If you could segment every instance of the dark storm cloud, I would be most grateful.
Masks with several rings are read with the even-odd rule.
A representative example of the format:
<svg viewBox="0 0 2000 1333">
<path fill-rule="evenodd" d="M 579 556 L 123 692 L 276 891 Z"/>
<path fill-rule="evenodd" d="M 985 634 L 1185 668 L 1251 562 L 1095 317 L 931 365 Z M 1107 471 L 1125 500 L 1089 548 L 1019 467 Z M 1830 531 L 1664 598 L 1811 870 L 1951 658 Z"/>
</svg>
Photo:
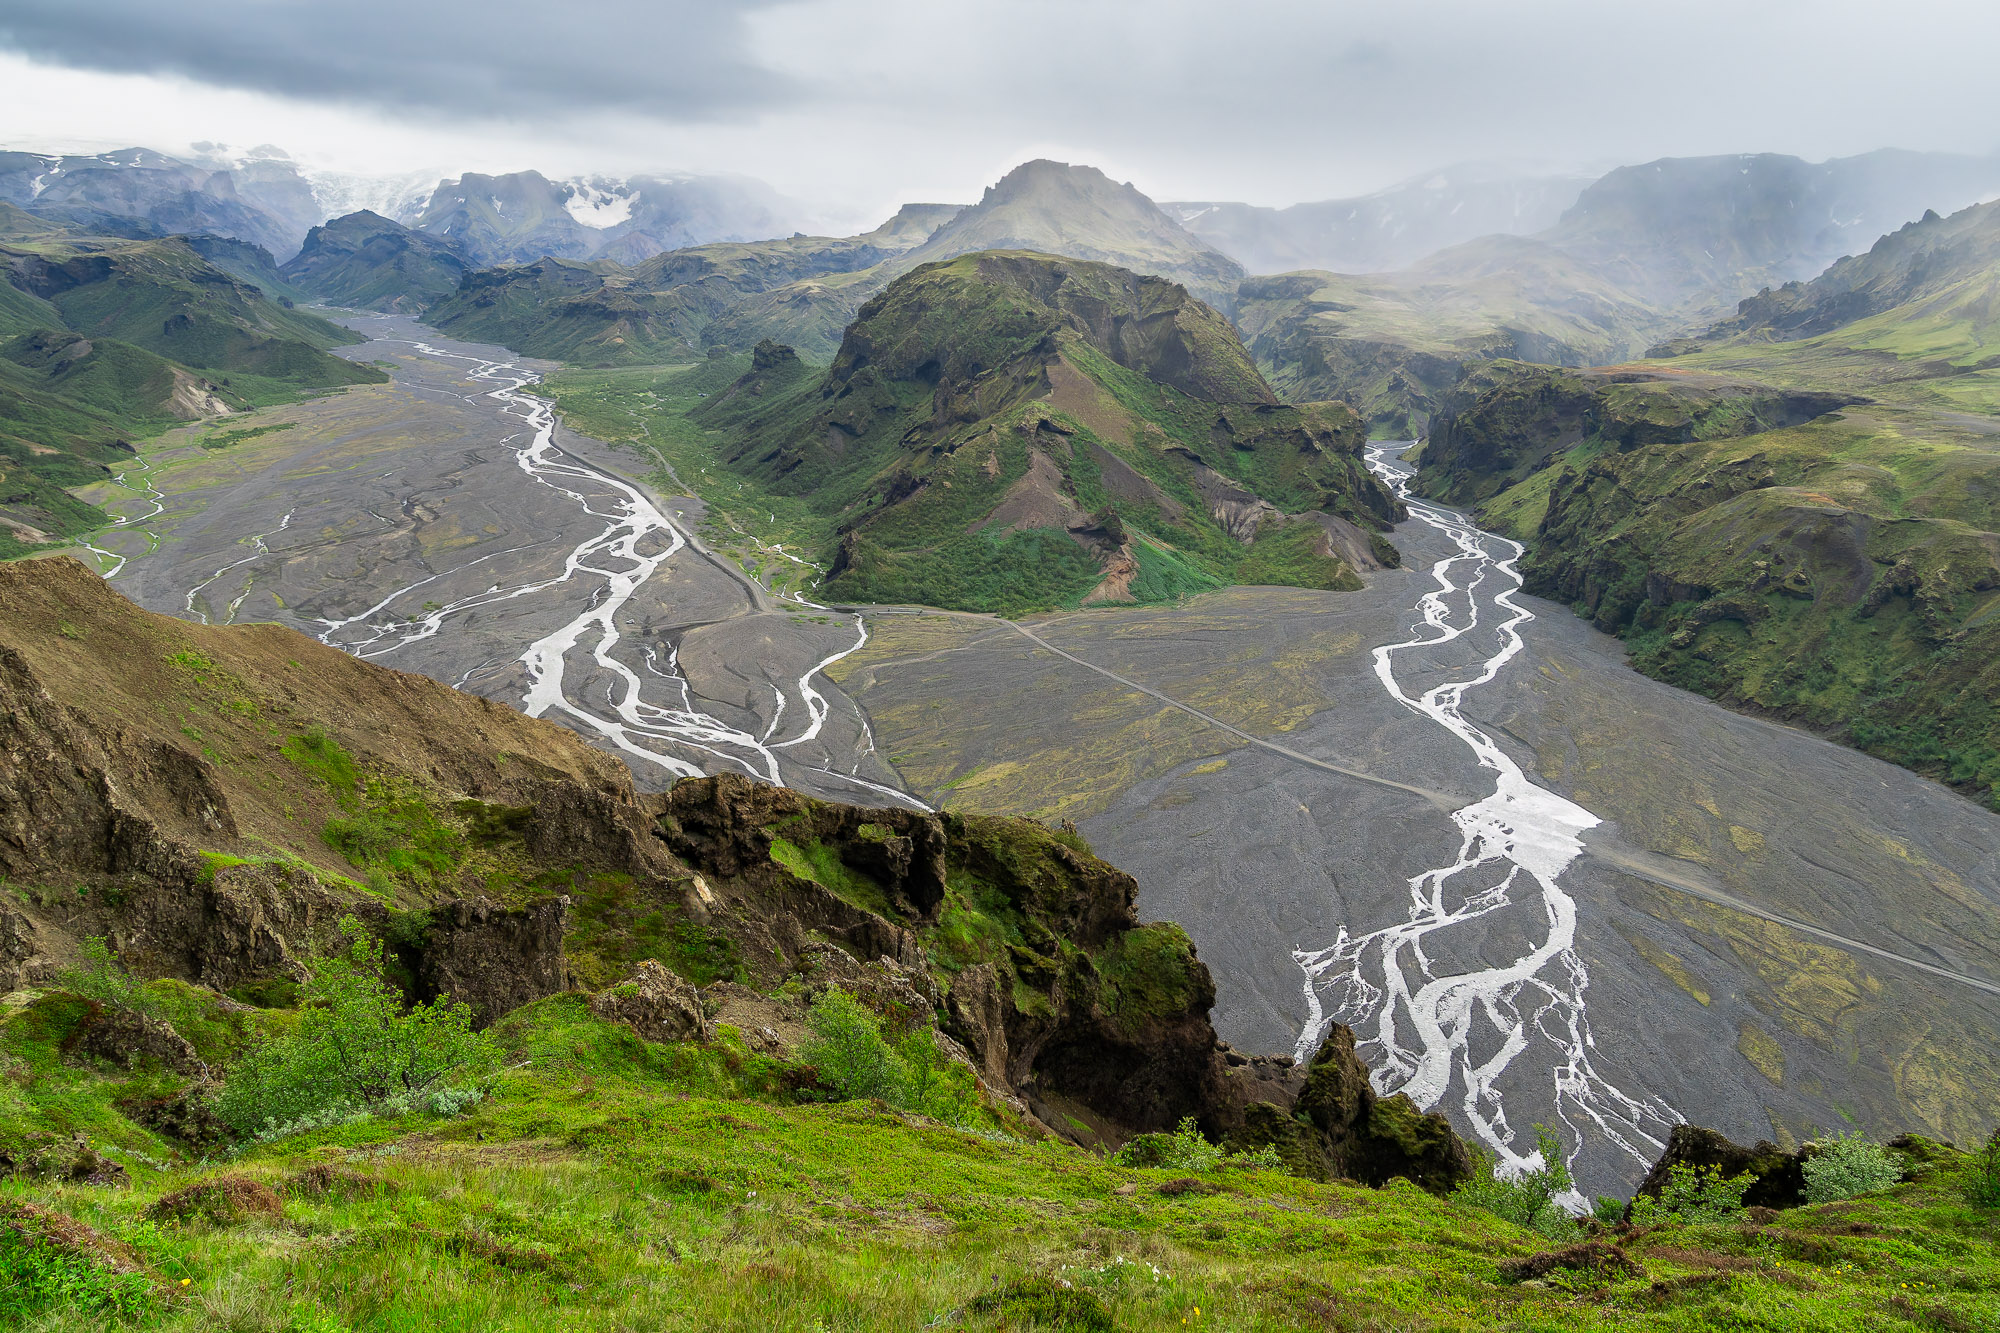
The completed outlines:
<svg viewBox="0 0 2000 1333">
<path fill-rule="evenodd" d="M 180 75 L 210 84 L 312 99 L 446 110 L 460 114 L 614 110 L 678 120 L 714 120 L 781 105 L 792 96 L 789 82 L 758 63 L 746 33 L 746 16 L 778 0 L 568 0 L 558 5 L 525 0 L 245 0 L 98 0 L 85 9 L 39 0 L 0 0 L 0 46 L 55 64 L 121 73 Z"/>
</svg>

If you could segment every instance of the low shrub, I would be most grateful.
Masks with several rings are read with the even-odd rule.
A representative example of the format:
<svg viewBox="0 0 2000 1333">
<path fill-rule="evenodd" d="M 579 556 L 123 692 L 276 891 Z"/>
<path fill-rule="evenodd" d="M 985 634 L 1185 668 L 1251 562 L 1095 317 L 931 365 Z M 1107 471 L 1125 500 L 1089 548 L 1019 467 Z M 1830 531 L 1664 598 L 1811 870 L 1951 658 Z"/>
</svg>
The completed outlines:
<svg viewBox="0 0 2000 1333">
<path fill-rule="evenodd" d="M 82 942 L 80 964 L 59 974 L 56 984 L 62 989 L 110 1008 L 121 1009 L 157 1017 L 159 1006 L 138 981 L 118 961 L 103 937 L 89 937 Z"/>
<path fill-rule="evenodd" d="M 1883 1190 L 1897 1183 L 1902 1170 L 1886 1149 L 1858 1133 L 1841 1135 L 1822 1141 L 1817 1151 L 1803 1162 L 1806 1203 L 1816 1204 L 1840 1201 Z"/>
<path fill-rule="evenodd" d="M 489 1037 L 471 1030 L 472 1010 L 446 997 L 405 1009 L 399 992 L 384 979 L 384 949 L 351 917 L 340 923 L 347 949 L 310 960 L 296 1028 L 255 1045 L 229 1074 L 216 1103 L 216 1116 L 241 1136 L 263 1138 L 342 1123 L 374 1112 L 455 1114 L 480 1098 L 479 1081 L 498 1064 L 498 1049 Z"/>
<path fill-rule="evenodd" d="M 1267 1144 L 1252 1152 L 1226 1153 L 1222 1147 L 1206 1140 L 1193 1117 L 1184 1117 L 1172 1133 L 1157 1132 L 1137 1135 L 1120 1148 L 1113 1160 L 1122 1166 L 1205 1172 L 1225 1167 L 1283 1170 L 1283 1163 L 1274 1145 Z"/>
<path fill-rule="evenodd" d="M 803 1100 L 820 1099 L 838 1101 L 873 1099 L 959 1127 L 975 1122 L 981 1103 L 972 1072 L 946 1057 L 929 1025 L 916 1027 L 892 1044 L 882 1035 L 880 1019 L 847 992 L 830 988 L 815 1001 L 807 1017 L 809 1036 L 800 1045 L 799 1056 L 813 1076 L 792 1079 L 793 1090 Z"/>
<path fill-rule="evenodd" d="M 1974 1154 L 1965 1179 L 1966 1198 L 1973 1206 L 1988 1209 L 2000 1209 L 2000 1130 L 1996 1130 L 1978 1152 Z"/>
<path fill-rule="evenodd" d="M 1744 1216 L 1743 1197 L 1755 1179 L 1747 1173 L 1727 1178 L 1712 1170 L 1703 1170 L 1687 1164 L 1677 1164 L 1669 1168 L 1669 1177 L 1659 1196 L 1639 1195 L 1632 1200 L 1630 1218 L 1635 1225 L 1694 1224 L 1737 1220 Z"/>
<path fill-rule="evenodd" d="M 892 1103 L 902 1098 L 910 1073 L 880 1032 L 880 1020 L 846 992 L 830 988 L 815 1001 L 806 1020 L 810 1034 L 800 1045 L 799 1057 L 818 1072 L 820 1082 L 834 1091 L 838 1100 L 876 1099 Z"/>
<path fill-rule="evenodd" d="M 1576 1235 L 1575 1219 L 1559 1199 L 1574 1186 L 1560 1141 L 1550 1128 L 1538 1125 L 1536 1129 L 1540 1166 L 1505 1178 L 1497 1174 L 1494 1156 L 1474 1148 L 1474 1176 L 1452 1192 L 1452 1199 L 1484 1210 L 1551 1239 L 1570 1240 Z"/>
<path fill-rule="evenodd" d="M 1096 1296 L 1049 1277 L 1022 1278 L 974 1299 L 966 1308 L 974 1313 L 999 1315 L 1006 1327 L 1066 1329 L 1082 1333 L 1111 1333 L 1116 1326 L 1110 1313 Z"/>
</svg>

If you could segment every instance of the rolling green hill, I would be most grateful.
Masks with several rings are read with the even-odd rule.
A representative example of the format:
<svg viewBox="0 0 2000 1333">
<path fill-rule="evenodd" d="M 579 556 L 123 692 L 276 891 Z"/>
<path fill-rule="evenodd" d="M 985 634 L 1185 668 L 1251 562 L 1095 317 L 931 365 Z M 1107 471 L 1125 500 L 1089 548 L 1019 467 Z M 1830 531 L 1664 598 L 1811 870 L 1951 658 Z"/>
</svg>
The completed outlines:
<svg viewBox="0 0 2000 1333">
<path fill-rule="evenodd" d="M 1758 294 L 1686 356 L 1578 373 L 1543 367 L 1493 366 L 1469 377 L 1433 425 L 1419 481 L 1431 494 L 1469 504 L 1530 545 L 1522 567 L 1532 590 L 1570 602 L 1602 628 L 1626 635 L 1641 669 L 1729 702 L 1795 719 L 2000 805 L 2000 422 L 2000 340 L 1993 294 L 2000 289 L 2000 209 L 1989 205 L 1905 227 L 1810 283 Z"/>
<path fill-rule="evenodd" d="M 100 512 L 69 497 L 65 489 L 103 478 L 107 463 L 131 452 L 132 441 L 181 421 L 279 401 L 346 384 L 382 381 L 382 372 L 328 354 L 327 349 L 356 341 L 348 331 L 267 296 L 259 287 L 205 260 L 185 240 L 135 241 L 77 237 L 47 229 L 8 210 L 0 216 L 0 403 L 0 519 L 7 527 L 0 550 L 9 556 L 56 537 L 71 536 L 106 521 Z M 260 251 L 227 243 L 231 263 L 254 267 Z"/>
<path fill-rule="evenodd" d="M 1094 600 L 1160 600 L 1233 581 L 1356 587 L 1355 571 L 1394 557 L 1378 536 L 1398 508 L 1358 460 L 1363 435 L 1352 413 L 1338 405 L 1280 406 L 1225 319 L 1175 284 L 1104 265 L 1020 252 L 994 252 L 918 267 L 864 306 L 827 372 L 812 374 L 786 349 L 766 344 L 747 376 L 699 404 L 689 419 L 720 434 L 717 457 L 730 471 L 811 514 L 832 557 L 825 590 L 836 597 L 1010 612 Z"/>
</svg>

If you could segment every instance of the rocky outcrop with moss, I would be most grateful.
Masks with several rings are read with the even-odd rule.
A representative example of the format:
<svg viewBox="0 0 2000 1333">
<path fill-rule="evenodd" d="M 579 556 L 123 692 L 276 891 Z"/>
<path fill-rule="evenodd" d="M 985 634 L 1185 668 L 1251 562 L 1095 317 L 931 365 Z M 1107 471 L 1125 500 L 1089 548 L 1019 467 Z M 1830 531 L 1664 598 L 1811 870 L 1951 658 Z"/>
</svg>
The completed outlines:
<svg viewBox="0 0 2000 1333">
<path fill-rule="evenodd" d="M 1064 1137 L 1111 1143 L 1193 1117 L 1216 1136 L 1233 1130 L 1259 1101 L 1291 1105 L 1297 1081 L 1225 1051 L 1209 1022 L 1215 984 L 1179 927 L 1139 920 L 1133 879 L 1096 858 L 1075 831 L 1024 820 L 848 807 L 730 775 L 684 781 L 659 796 L 635 793 L 626 770 L 567 731 L 420 677 L 382 670 L 276 626 L 200 627 L 138 610 L 79 563 L 61 560 L 0 566 L 0 867 L 10 891 L 0 902 L 0 992 L 38 986 L 75 965 L 83 940 L 101 937 L 124 968 L 269 1003 L 354 919 L 383 940 L 392 975 L 413 1002 L 450 997 L 482 1028 L 547 996 L 594 991 L 593 1010 L 663 1039 L 701 1038 L 711 1025 L 697 986 L 754 1009 L 795 979 L 830 979 L 899 1022 L 938 1023 L 993 1092 Z M 79 1039 L 191 1067 L 194 1056 L 143 1016 L 83 1025 Z"/>
</svg>

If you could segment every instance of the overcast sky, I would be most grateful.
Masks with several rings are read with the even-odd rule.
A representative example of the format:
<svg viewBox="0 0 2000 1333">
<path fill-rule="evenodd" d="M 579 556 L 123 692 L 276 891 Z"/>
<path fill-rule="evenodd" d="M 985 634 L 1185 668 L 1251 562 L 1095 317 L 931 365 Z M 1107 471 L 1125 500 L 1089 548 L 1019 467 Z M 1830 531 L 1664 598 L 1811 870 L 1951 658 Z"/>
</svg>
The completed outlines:
<svg viewBox="0 0 2000 1333">
<path fill-rule="evenodd" d="M 1455 161 L 1504 159 L 1577 169 L 1675 155 L 1761 150 L 1821 158 L 1890 146 L 1988 152 L 2000 149 L 2000 100 L 1992 65 L 2000 44 L 2000 0 L 1207 0 L 1023 0 L 1002 4 L 904 0 L 96 0 L 86 8 L 40 0 L 0 0 L 0 140 L 13 147 L 152 146 L 172 154 L 197 141 L 282 145 L 307 162 L 356 171 L 733 171 L 760 177 L 827 218 L 873 218 L 906 199 L 969 200 L 1011 164 L 1036 155 L 1093 163 L 1160 199 L 1240 199 L 1272 205 L 1361 193 Z"/>
</svg>

